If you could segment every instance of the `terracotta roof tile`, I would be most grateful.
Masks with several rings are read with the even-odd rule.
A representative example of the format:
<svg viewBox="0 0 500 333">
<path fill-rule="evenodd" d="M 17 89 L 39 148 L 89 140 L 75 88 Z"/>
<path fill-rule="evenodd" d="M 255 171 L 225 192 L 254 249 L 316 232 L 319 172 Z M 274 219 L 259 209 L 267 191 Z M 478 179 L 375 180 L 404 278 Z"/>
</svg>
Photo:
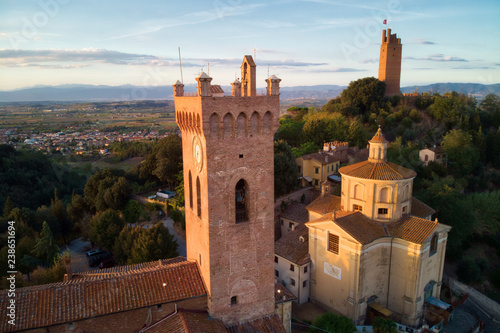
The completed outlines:
<svg viewBox="0 0 500 333">
<path fill-rule="evenodd" d="M 224 92 L 220 85 L 211 85 L 211 93 L 224 93 Z"/>
<path fill-rule="evenodd" d="M 379 238 L 387 236 L 387 234 L 384 228 L 382 223 L 370 219 L 361 213 L 359 212 L 335 212 L 336 217 L 334 222 L 345 231 L 349 234 L 355 239 L 362 244 L 367 244 Z"/>
<path fill-rule="evenodd" d="M 275 280 L 275 304 L 277 304 L 290 301 L 297 299 L 296 296 L 292 293 L 283 285 L 277 280 Z"/>
<path fill-rule="evenodd" d="M 368 161 L 364 161 L 358 163 L 346 166 L 339 169 L 340 174 L 364 179 L 383 180 L 401 180 L 413 178 L 416 176 L 416 172 L 398 165 L 391 162 L 378 162 L 376 163 Z"/>
<path fill-rule="evenodd" d="M 323 165 L 324 165 L 336 162 L 336 161 L 340 161 L 340 159 L 339 155 L 331 153 L 323 152 L 317 152 L 319 153 L 315 153 L 306 155 L 299 157 L 305 160 L 313 159 L 319 162 Z"/>
<path fill-rule="evenodd" d="M 227 327 L 228 332 L 233 333 L 284 333 L 286 332 L 280 319 L 276 313 L 271 316 L 254 320 L 229 327 Z"/>
<path fill-rule="evenodd" d="M 206 311 L 191 310 L 179 309 L 178 311 L 168 315 L 164 318 L 153 324 L 141 330 L 140 333 L 191 333 L 196 333 L 200 332 L 209 333 L 228 332 L 220 320 L 211 318 Z"/>
<path fill-rule="evenodd" d="M 310 261 L 308 250 L 308 229 L 303 223 L 294 230 L 287 233 L 277 241 L 275 243 L 275 254 L 284 258 L 298 265 L 302 265 Z"/>
<path fill-rule="evenodd" d="M 304 223 L 308 221 L 308 212 L 306 208 L 306 205 L 301 203 L 295 202 L 294 202 L 287 206 L 287 207 L 283 213 L 281 213 L 281 217 L 285 218 L 292 221 L 300 223 Z"/>
<path fill-rule="evenodd" d="M 432 208 L 414 197 L 412 197 L 411 206 L 411 215 L 419 217 L 424 219 L 433 214 L 437 212 Z"/>
<path fill-rule="evenodd" d="M 132 269 L 125 268 L 118 272 L 104 271 L 100 278 L 97 273 L 65 282 L 16 289 L 16 323 L 15 330 L 23 330 L 75 321 L 87 318 L 185 299 L 206 295 L 206 291 L 196 263 L 187 261 L 170 263 L 165 265 L 160 261 L 144 264 L 142 268 Z M 4 296 L 7 291 L 0 291 L 0 316 L 5 317 L 8 298 Z M 8 332 L 13 331 L 12 327 L 2 320 L 0 331 Z"/>
<path fill-rule="evenodd" d="M 323 215 L 340 209 L 341 198 L 330 194 L 321 195 L 310 203 L 306 208 L 309 212 L 310 211 Z"/>
<path fill-rule="evenodd" d="M 439 222 L 427 220 L 418 217 L 410 216 L 405 218 L 404 218 L 397 222 L 387 224 L 387 228 L 392 236 L 403 239 L 410 242 L 418 244 L 422 244 L 432 233 L 435 229 Z"/>
<path fill-rule="evenodd" d="M 316 220 L 306 223 L 306 227 L 318 222 L 331 222 L 336 224 L 355 239 L 362 244 L 367 244 L 379 238 L 392 236 L 398 238 L 417 244 L 422 244 L 431 234 L 435 229 L 439 222 L 426 220 L 418 217 L 410 216 L 406 216 L 398 221 L 389 223 L 372 220 L 365 216 L 359 212 L 340 212 L 335 212 L 335 219 L 333 214 L 327 214 Z"/>
</svg>

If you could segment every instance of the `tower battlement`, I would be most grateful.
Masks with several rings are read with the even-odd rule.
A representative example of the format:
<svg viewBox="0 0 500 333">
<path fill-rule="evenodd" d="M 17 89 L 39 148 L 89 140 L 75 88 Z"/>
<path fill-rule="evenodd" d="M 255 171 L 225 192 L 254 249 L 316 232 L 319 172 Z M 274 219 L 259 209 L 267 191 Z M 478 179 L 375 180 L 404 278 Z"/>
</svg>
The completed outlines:
<svg viewBox="0 0 500 333">
<path fill-rule="evenodd" d="M 382 44 L 401 44 L 401 39 L 396 37 L 398 36 L 395 34 L 391 34 L 391 29 L 387 29 L 387 32 L 384 28 L 382 36 Z"/>
<path fill-rule="evenodd" d="M 267 87 L 265 95 L 256 95 L 256 67 L 251 56 L 246 55 L 241 66 L 242 82 L 237 79 L 233 82 L 231 96 L 225 96 L 220 86 L 211 85 L 212 78 L 203 72 L 197 77 L 197 93 L 193 94 L 185 93 L 183 84 L 178 81 L 173 85 L 176 110 L 176 121 L 182 131 L 192 132 L 213 139 L 231 139 L 266 134 L 273 134 L 279 125 L 279 84 L 281 80 L 274 75 L 266 79 Z"/>
</svg>

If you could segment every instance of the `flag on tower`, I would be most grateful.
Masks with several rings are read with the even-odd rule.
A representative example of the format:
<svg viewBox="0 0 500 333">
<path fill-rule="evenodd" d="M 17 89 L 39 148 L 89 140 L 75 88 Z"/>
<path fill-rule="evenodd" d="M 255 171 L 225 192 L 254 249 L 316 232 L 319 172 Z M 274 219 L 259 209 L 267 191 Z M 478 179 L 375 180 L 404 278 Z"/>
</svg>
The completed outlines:
<svg viewBox="0 0 500 333">
<path fill-rule="evenodd" d="M 383 22 L 384 25 L 388 24 L 387 23 L 387 19 L 384 19 Z"/>
</svg>

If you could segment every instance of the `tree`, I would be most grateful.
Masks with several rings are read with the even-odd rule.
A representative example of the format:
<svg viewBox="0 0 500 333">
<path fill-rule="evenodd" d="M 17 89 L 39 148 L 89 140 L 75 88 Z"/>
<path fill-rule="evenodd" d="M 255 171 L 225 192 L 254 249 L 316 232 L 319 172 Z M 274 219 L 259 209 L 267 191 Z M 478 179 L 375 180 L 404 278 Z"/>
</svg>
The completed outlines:
<svg viewBox="0 0 500 333">
<path fill-rule="evenodd" d="M 110 208 L 117 210 L 122 209 L 127 202 L 131 191 L 127 181 L 122 170 L 110 169 L 105 169 L 97 172 L 89 178 L 84 188 L 84 194 L 86 202 L 93 211 L 104 211 Z"/>
<path fill-rule="evenodd" d="M 4 217 L 8 217 L 9 216 L 11 212 L 15 207 L 12 201 L 10 196 L 8 196 L 5 202 L 4 207 L 3 215 Z"/>
<path fill-rule="evenodd" d="M 133 223 L 137 222 L 143 211 L 142 206 L 140 203 L 135 200 L 129 200 L 125 206 L 122 212 L 124 218 L 127 223 Z"/>
<path fill-rule="evenodd" d="M 170 135 L 165 138 L 160 140 L 151 154 L 146 157 L 146 165 L 150 167 L 149 173 L 157 178 L 161 183 L 166 183 L 171 187 L 175 185 L 177 180 L 176 176 L 182 168 L 180 168 L 182 161 L 182 143 L 180 137 L 176 135 Z"/>
<path fill-rule="evenodd" d="M 293 155 L 291 147 L 284 141 L 274 142 L 274 177 L 275 195 L 278 196 L 288 193 L 293 190 L 298 186 L 298 173 L 294 155 Z"/>
<path fill-rule="evenodd" d="M 313 324 L 312 328 L 309 328 L 308 332 L 313 333 L 319 332 L 318 333 L 326 331 L 334 333 L 346 333 L 357 332 L 356 328 L 351 319 L 347 317 L 339 315 L 332 313 L 326 313 L 318 317 L 317 317 Z"/>
<path fill-rule="evenodd" d="M 296 158 L 317 152 L 321 148 L 312 142 L 306 142 L 302 144 L 301 144 L 299 148 L 292 148 L 292 152 L 293 154 Z"/>
<path fill-rule="evenodd" d="M 69 216 L 73 222 L 80 222 L 85 213 L 87 212 L 88 208 L 87 204 L 85 202 L 84 198 L 80 195 L 73 192 L 71 203 L 70 202 L 67 206 L 67 212 Z"/>
<path fill-rule="evenodd" d="M 379 108 L 383 107 L 383 103 L 385 99 L 384 95 L 385 93 L 386 83 L 373 77 L 365 78 L 350 82 L 348 87 L 341 92 L 341 101 L 342 105 L 341 109 L 343 114 L 347 116 L 355 116 L 358 114 L 364 115 L 366 120 L 368 114 L 372 112 L 377 113 Z"/>
<path fill-rule="evenodd" d="M 373 323 L 373 329 L 375 333 L 397 333 L 397 326 L 395 322 L 390 319 L 386 319 L 382 317 L 376 317 Z"/>
<path fill-rule="evenodd" d="M 35 246 L 32 252 L 34 256 L 42 261 L 42 265 L 46 267 L 50 267 L 54 264 L 54 260 L 58 255 L 60 250 L 55 241 L 51 230 L 48 223 L 44 221 L 42 229 L 39 236 L 36 240 Z"/>
<path fill-rule="evenodd" d="M 124 221 L 120 218 L 118 210 L 109 209 L 104 212 L 100 212 L 95 215 L 90 222 L 91 234 L 91 239 L 96 243 L 105 248 L 109 250 L 113 249 L 116 237 L 117 238 L 124 226 Z"/>
<path fill-rule="evenodd" d="M 443 138 L 442 146 L 447 154 L 450 162 L 450 168 L 452 172 L 460 177 L 470 174 L 477 164 L 479 160 L 479 150 L 472 144 L 472 136 L 463 130 L 458 129 L 458 130 L 455 129 L 448 132 Z"/>
<path fill-rule="evenodd" d="M 174 257 L 178 255 L 177 249 L 178 245 L 163 223 L 159 222 L 153 228 L 145 229 L 138 226 L 134 228 L 128 227 L 123 228 L 116 240 L 114 248 L 116 258 L 122 263 L 132 264 L 139 263 L 161 259 L 166 259 Z"/>
<path fill-rule="evenodd" d="M 54 193 L 54 197 L 51 201 L 50 209 L 52 213 L 55 217 L 59 226 L 60 233 L 61 233 L 65 243 L 67 240 L 67 236 L 72 232 L 73 228 L 73 224 L 68 215 L 63 203 L 61 199 L 59 199 L 58 194 L 57 188 L 55 188 Z"/>
</svg>

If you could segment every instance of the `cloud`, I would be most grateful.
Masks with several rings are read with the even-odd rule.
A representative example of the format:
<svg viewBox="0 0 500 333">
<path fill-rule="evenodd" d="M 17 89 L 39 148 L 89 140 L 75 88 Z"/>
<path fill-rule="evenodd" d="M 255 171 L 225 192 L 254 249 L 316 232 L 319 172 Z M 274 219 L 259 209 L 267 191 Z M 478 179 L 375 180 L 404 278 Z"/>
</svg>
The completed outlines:
<svg viewBox="0 0 500 333">
<path fill-rule="evenodd" d="M 415 57 L 404 57 L 404 59 L 415 60 L 425 60 L 429 61 L 448 62 L 469 62 L 466 59 L 452 56 L 446 56 L 442 54 L 432 54 L 427 57 L 423 57 L 419 58 Z"/>
<path fill-rule="evenodd" d="M 222 19 L 228 17 L 244 15 L 248 14 L 258 8 L 261 7 L 268 6 L 265 4 L 250 4 L 238 6 L 232 5 L 226 5 L 220 1 L 215 1 L 212 8 L 200 11 L 192 12 L 171 18 L 158 20 L 151 20 L 142 22 L 136 27 L 136 31 L 121 35 L 105 39 L 103 40 L 112 40 L 140 36 L 140 35 L 153 33 L 168 28 L 172 28 L 182 26 L 199 24 Z"/>
<path fill-rule="evenodd" d="M 407 43 L 411 44 L 415 43 L 425 45 L 434 45 L 437 43 L 429 41 L 425 40 L 422 39 L 422 38 L 418 38 L 414 40 L 411 40 Z"/>
<path fill-rule="evenodd" d="M 309 71 L 309 72 L 318 73 L 326 73 L 330 72 L 335 73 L 341 73 L 358 72 L 362 72 L 366 70 L 353 68 L 338 67 L 340 68 L 321 69 L 317 69 Z"/>
<path fill-rule="evenodd" d="M 143 65 L 166 66 L 177 65 L 176 61 L 163 58 L 151 55 L 143 54 L 126 53 L 122 52 L 102 49 L 61 50 L 50 49 L 40 50 L 22 50 L 4 49 L 0 51 L 0 64 L 10 67 L 35 67 L 39 68 L 42 66 L 56 68 L 75 68 L 82 67 L 86 63 L 103 63 L 119 65 Z M 78 63 L 77 65 L 65 66 L 59 64 L 65 62 Z M 56 63 L 48 65 L 40 65 L 40 63 Z"/>
<path fill-rule="evenodd" d="M 465 66 L 462 66 L 458 67 L 453 67 L 453 69 L 473 70 L 492 70 L 496 69 L 495 67 L 481 66 L 473 67 Z"/>
</svg>

